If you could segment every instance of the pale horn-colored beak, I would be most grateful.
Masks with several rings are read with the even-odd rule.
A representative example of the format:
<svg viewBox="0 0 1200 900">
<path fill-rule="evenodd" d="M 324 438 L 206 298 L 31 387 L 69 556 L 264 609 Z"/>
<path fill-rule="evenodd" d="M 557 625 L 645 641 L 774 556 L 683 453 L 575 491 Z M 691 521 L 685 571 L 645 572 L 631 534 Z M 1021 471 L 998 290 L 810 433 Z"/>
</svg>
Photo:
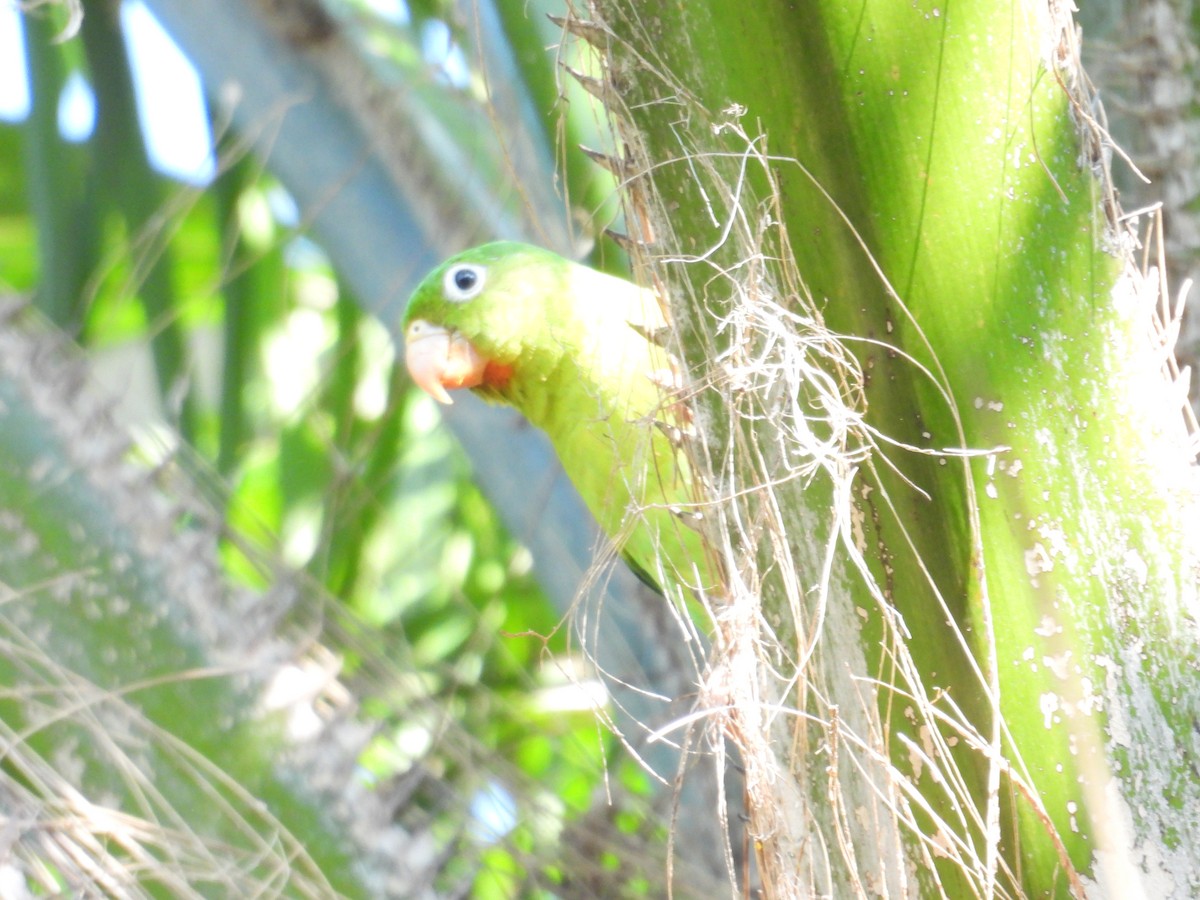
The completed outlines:
<svg viewBox="0 0 1200 900">
<path fill-rule="evenodd" d="M 405 333 L 406 365 L 414 383 L 435 400 L 446 405 L 454 403 L 446 389 L 471 388 L 482 382 L 487 362 L 467 339 L 457 332 L 417 319 L 410 323 Z"/>
</svg>

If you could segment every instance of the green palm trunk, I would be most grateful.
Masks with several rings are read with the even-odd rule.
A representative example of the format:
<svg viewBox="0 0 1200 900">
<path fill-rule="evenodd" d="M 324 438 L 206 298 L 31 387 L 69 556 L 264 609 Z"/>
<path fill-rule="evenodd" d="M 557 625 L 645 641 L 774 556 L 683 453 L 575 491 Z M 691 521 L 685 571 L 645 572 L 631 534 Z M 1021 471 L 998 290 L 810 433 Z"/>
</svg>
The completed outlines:
<svg viewBox="0 0 1200 900">
<path fill-rule="evenodd" d="M 1200 885 L 1198 820 L 1195 561 L 1192 458 L 1182 395 L 1168 379 L 1168 347 L 1154 333 L 1157 282 L 1140 274 L 1134 236 L 1111 196 L 1104 143 L 1074 51 L 1072 24 L 1038 5 L 759 5 L 641 11 L 637 4 L 607 2 L 593 13 L 606 30 L 606 101 L 630 156 L 627 219 L 641 223 L 639 261 L 671 288 L 693 374 L 706 390 L 707 458 L 735 460 L 711 476 L 729 522 L 758 523 L 728 536 L 748 562 L 741 582 L 761 589 L 761 618 L 733 616 L 725 665 L 747 675 L 726 728 L 747 758 L 751 823 L 767 882 L 779 895 L 901 889 L 915 867 L 923 891 L 1066 895 L 1086 884 L 1146 884 L 1170 870 L 1182 897 Z M 733 602 L 758 603 L 754 589 Z"/>
</svg>

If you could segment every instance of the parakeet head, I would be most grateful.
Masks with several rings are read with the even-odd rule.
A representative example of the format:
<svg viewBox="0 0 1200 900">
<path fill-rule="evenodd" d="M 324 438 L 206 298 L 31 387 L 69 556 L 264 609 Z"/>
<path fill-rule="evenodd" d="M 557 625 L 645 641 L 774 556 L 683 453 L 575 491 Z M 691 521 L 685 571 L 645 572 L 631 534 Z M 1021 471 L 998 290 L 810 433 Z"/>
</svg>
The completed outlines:
<svg viewBox="0 0 1200 900">
<path fill-rule="evenodd" d="M 546 339 L 560 310 L 554 309 L 562 298 L 565 260 L 540 248 L 513 242 L 496 242 L 471 249 L 452 257 L 430 273 L 416 289 L 405 314 L 404 329 L 407 368 L 416 384 L 441 403 L 452 403 L 448 390 L 472 387 L 484 393 L 503 397 L 517 368 L 535 368 L 548 362 L 538 358 L 555 349 Z"/>
</svg>

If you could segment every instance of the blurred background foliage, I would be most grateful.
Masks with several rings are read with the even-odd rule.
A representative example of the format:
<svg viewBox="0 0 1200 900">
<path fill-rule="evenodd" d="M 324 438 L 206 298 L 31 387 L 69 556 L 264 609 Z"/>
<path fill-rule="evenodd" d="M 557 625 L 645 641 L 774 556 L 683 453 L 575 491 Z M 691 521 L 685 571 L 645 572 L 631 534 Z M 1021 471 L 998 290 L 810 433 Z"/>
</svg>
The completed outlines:
<svg viewBox="0 0 1200 900">
<path fill-rule="evenodd" d="M 77 206 L 67 218 L 80 232 L 74 266 L 41 244 L 57 233 L 36 228 L 64 206 L 59 194 L 42 194 L 30 170 L 33 121 L 4 127 L 4 290 L 33 296 L 36 308 L 86 346 L 110 388 L 122 398 L 122 413 L 141 430 L 167 429 L 199 452 L 229 486 L 228 512 L 238 533 L 274 543 L 288 563 L 306 568 L 337 597 L 374 625 L 406 635 L 418 661 L 432 670 L 452 660 L 460 689 L 484 679 L 496 687 L 520 678 L 545 648 L 561 653 L 565 641 L 553 633 L 557 618 L 529 576 L 528 556 L 472 485 L 468 463 L 440 423 L 432 403 L 409 387 L 383 326 L 363 315 L 319 248 L 304 237 L 281 187 L 248 158 L 219 157 L 221 170 L 210 185 L 180 184 L 147 165 L 135 119 L 126 120 L 118 152 L 106 152 L 100 117 L 89 140 L 61 143 L 56 155 L 71 164 Z M 74 39 L 54 51 L 67 72 L 100 81 Z M 84 276 L 58 298 L 40 271 L 75 268 Z M 65 28 L 61 7 L 49 7 L 34 40 Z M 122 192 L 110 180 L 117 165 L 136 170 L 138 189 Z M 240 566 L 230 546 L 229 570 L 254 583 L 260 577 L 252 567 Z M 547 639 L 501 637 L 509 630 L 542 632 Z M 53 200 L 56 210 L 39 210 L 38 196 Z M 145 211 L 132 210 L 129 196 L 140 196 Z M 84 42 L 96 19 L 84 16 Z M 35 97 L 54 88 L 35 81 Z M 167 347 L 158 358 L 151 351 L 157 341 Z"/>
<path fill-rule="evenodd" d="M 182 120 L 149 120 L 145 99 L 155 75 L 130 66 L 129 40 L 149 40 L 129 23 L 152 15 L 141 3 L 88 3 L 78 24 L 70 4 L 29 4 L 11 21 L 24 32 L 29 94 L 0 122 L 0 295 L 32 304 L 20 327 L 39 334 L 58 329 L 82 347 L 81 365 L 103 385 L 119 427 L 134 438 L 123 460 L 149 472 L 166 466 L 186 472 L 210 506 L 224 578 L 254 591 L 269 592 L 282 571 L 303 573 L 305 605 L 358 701 L 357 782 L 386 790 L 409 833 L 433 842 L 432 863 L 408 887 L 477 896 L 657 894 L 666 821 L 649 807 L 649 779 L 594 716 L 605 695 L 531 571 L 532 557 L 477 488 L 467 459 L 430 400 L 410 387 L 385 326 L 368 314 L 312 235 L 304 211 L 252 153 L 217 95 L 203 95 L 213 147 L 191 145 L 191 170 L 174 171 L 152 152 L 155 130 L 182 128 Z M 523 203 L 501 156 L 479 147 L 478 124 L 493 114 L 465 19 L 452 5 L 440 2 L 346 3 L 277 4 L 273 14 L 305 40 L 334 20 L 382 86 L 404 86 L 427 101 L 472 168 L 461 176 L 485 182 L 511 206 Z M 541 11 L 502 4 L 522 42 L 514 41 L 539 118 L 548 183 L 563 122 L 554 59 L 544 48 L 554 28 Z M 572 151 L 558 161 L 576 200 L 568 225 L 542 221 L 540 228 L 590 241 L 612 219 L 611 178 Z M 35 849 L 4 871 L 34 893 L 87 891 L 81 872 L 43 860 Z M 159 723 L 170 731 L 196 711 L 183 703 Z M 24 784 L 15 737 L 5 775 Z M 23 576 L 9 559 L 1 576 L 13 591 Z M 30 687 L 10 672 L 9 700 Z M 569 128 L 595 128 L 588 110 Z M 159 871 L 136 878 L 170 883 Z M 355 881 L 331 879 L 341 892 Z"/>
</svg>

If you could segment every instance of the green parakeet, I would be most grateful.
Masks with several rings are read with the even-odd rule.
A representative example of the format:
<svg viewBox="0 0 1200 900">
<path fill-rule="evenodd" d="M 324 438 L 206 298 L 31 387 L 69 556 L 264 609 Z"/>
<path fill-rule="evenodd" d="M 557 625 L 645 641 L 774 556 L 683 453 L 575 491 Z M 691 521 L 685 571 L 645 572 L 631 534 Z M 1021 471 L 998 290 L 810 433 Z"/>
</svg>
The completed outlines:
<svg viewBox="0 0 1200 900">
<path fill-rule="evenodd" d="M 565 470 L 598 521 L 642 579 L 708 591 L 714 589 L 713 565 L 695 525 L 698 516 L 690 465 L 677 447 L 679 433 L 687 427 L 687 411 L 669 390 L 675 380 L 672 357 L 652 339 L 668 324 L 653 292 L 567 260 L 541 248 L 498 241 L 453 256 L 427 276 L 413 294 L 406 311 L 404 329 L 407 367 L 415 383 L 438 401 L 451 404 L 450 390 L 466 387 L 490 401 L 511 405 L 550 437 Z"/>
</svg>

